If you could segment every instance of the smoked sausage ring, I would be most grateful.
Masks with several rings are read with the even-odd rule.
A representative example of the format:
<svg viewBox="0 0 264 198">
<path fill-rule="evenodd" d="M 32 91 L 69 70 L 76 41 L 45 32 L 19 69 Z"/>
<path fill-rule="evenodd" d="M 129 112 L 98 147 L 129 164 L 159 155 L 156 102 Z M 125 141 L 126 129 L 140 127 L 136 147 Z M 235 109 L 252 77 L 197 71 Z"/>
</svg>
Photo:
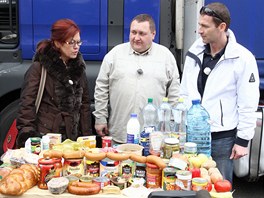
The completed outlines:
<svg viewBox="0 0 264 198">
<path fill-rule="evenodd" d="M 89 183 L 83 182 L 75 181 L 70 184 L 69 184 L 68 188 L 68 192 L 72 194 L 79 195 L 92 195 L 97 194 L 99 193 L 101 188 L 100 187 L 98 184 L 93 183 Z"/>
</svg>

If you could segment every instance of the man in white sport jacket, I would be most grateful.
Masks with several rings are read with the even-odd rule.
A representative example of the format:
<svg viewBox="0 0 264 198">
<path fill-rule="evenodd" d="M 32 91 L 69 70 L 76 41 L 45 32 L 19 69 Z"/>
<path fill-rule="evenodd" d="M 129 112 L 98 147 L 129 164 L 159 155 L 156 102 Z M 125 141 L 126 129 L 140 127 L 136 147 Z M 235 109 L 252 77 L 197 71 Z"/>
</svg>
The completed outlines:
<svg viewBox="0 0 264 198">
<path fill-rule="evenodd" d="M 220 3 L 212 3 L 201 8 L 199 22 L 199 33 L 201 37 L 191 46 L 186 56 L 180 91 L 180 95 L 184 97 L 190 108 L 192 99 L 201 99 L 203 105 L 210 115 L 211 123 L 212 147 L 212 156 L 224 178 L 232 182 L 233 176 L 233 159 L 237 159 L 248 154 L 247 144 L 253 138 L 256 121 L 255 111 L 257 110 L 259 99 L 259 77 L 258 70 L 255 58 L 249 50 L 237 43 L 233 32 L 229 30 L 230 20 L 230 14 L 226 6 Z"/>
</svg>

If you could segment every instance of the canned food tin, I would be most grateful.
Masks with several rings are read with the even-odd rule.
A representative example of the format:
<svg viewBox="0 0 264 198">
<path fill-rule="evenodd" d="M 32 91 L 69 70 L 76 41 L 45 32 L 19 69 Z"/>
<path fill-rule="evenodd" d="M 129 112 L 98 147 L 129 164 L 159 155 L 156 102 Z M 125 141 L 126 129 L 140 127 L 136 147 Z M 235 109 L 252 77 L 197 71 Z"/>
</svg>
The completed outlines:
<svg viewBox="0 0 264 198">
<path fill-rule="evenodd" d="M 86 175 L 94 177 L 98 177 L 100 173 L 100 165 L 99 161 L 94 161 L 86 160 Z"/>
<path fill-rule="evenodd" d="M 53 178 L 54 177 L 59 177 L 61 176 L 61 172 L 62 168 L 61 159 L 57 158 L 46 159 L 44 158 L 40 158 L 38 161 L 38 166 L 40 170 L 40 178 L 38 183 L 38 187 L 42 189 L 48 189 L 47 184 L 47 182 Z"/>
<path fill-rule="evenodd" d="M 78 175 L 80 176 L 84 174 L 84 167 L 83 158 L 79 158 L 77 159 L 64 159 L 63 174 L 64 176 L 71 175 L 71 174 Z"/>
<path fill-rule="evenodd" d="M 208 183 L 207 179 L 203 178 L 202 178 L 196 177 L 198 178 L 193 178 L 192 181 L 192 190 L 194 191 L 205 190 L 207 189 L 207 185 Z"/>
<path fill-rule="evenodd" d="M 162 176 L 162 189 L 165 190 L 175 190 L 176 173 L 176 168 L 171 167 L 167 167 L 163 169 Z"/>
<path fill-rule="evenodd" d="M 176 172 L 176 176 L 177 176 L 175 184 L 176 184 L 176 190 L 191 190 L 191 185 L 192 173 L 190 171 L 180 170 Z"/>
<path fill-rule="evenodd" d="M 106 186 L 110 184 L 110 179 L 105 177 L 96 177 L 98 178 L 94 178 L 92 181 L 92 183 L 94 183 L 98 184 L 101 188 L 101 189 Z"/>
<path fill-rule="evenodd" d="M 154 164 L 150 163 L 146 163 L 146 187 L 149 188 L 160 188 L 161 186 L 161 182 L 162 178 L 161 180 L 162 173 L 158 166 L 157 166 Z"/>
</svg>

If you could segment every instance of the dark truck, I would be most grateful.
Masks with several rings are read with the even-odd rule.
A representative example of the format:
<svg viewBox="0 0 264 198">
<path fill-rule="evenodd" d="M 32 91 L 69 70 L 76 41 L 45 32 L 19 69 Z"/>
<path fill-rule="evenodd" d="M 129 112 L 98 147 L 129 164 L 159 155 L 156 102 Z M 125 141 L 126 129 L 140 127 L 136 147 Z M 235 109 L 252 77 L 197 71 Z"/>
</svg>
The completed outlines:
<svg viewBox="0 0 264 198">
<path fill-rule="evenodd" d="M 50 28 L 52 23 L 61 18 L 69 18 L 74 20 L 81 28 L 81 36 L 83 43 L 80 50 L 87 64 L 87 74 L 89 82 L 89 90 L 93 109 L 94 100 L 93 96 L 96 78 L 99 71 L 101 62 L 105 54 L 115 45 L 128 41 L 130 21 L 136 15 L 142 13 L 147 13 L 153 16 L 156 23 L 157 31 L 155 42 L 159 43 L 169 48 L 175 56 L 181 73 L 183 67 L 184 55 L 192 43 L 198 36 L 197 32 L 199 11 L 202 5 L 211 2 L 211 0 L 187 0 L 189 1 L 180 0 L 73 0 L 0 0 L 0 155 L 4 152 L 2 146 L 9 128 L 16 115 L 23 78 L 25 72 L 31 64 L 37 43 L 42 39 L 50 37 Z M 262 14 L 263 2 L 260 0 L 246 0 L 238 4 L 237 1 L 219 0 L 230 8 L 232 20 L 231 28 L 237 36 L 237 40 L 253 52 L 258 62 L 261 80 L 261 92 L 264 88 L 264 40 L 263 36 L 264 28 L 264 21 Z M 260 114 L 257 137 L 262 134 L 262 123 L 263 115 L 261 108 Z M 259 159 L 260 153 L 260 145 L 255 149 L 259 152 L 255 152 Z M 260 103 L 264 105 L 262 91 Z M 259 171 L 254 178 L 258 177 Z"/>
</svg>

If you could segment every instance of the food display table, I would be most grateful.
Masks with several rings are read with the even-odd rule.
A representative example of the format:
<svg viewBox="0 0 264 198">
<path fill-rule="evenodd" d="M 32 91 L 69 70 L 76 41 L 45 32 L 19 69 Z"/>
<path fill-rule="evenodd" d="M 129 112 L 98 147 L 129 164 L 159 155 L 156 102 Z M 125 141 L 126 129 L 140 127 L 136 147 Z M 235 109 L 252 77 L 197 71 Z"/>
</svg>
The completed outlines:
<svg viewBox="0 0 264 198">
<path fill-rule="evenodd" d="M 36 198 L 34 197 L 41 198 L 56 198 L 60 197 L 74 198 L 81 198 L 85 197 L 94 198 L 128 198 L 128 197 L 121 194 L 120 195 L 114 194 L 104 194 L 102 193 L 94 195 L 76 195 L 65 192 L 61 194 L 58 195 L 50 193 L 49 190 L 44 190 L 40 189 L 36 186 L 34 186 L 34 187 L 30 189 L 22 195 L 20 196 L 13 196 L 0 194 L 0 197 L 3 198 Z"/>
</svg>

